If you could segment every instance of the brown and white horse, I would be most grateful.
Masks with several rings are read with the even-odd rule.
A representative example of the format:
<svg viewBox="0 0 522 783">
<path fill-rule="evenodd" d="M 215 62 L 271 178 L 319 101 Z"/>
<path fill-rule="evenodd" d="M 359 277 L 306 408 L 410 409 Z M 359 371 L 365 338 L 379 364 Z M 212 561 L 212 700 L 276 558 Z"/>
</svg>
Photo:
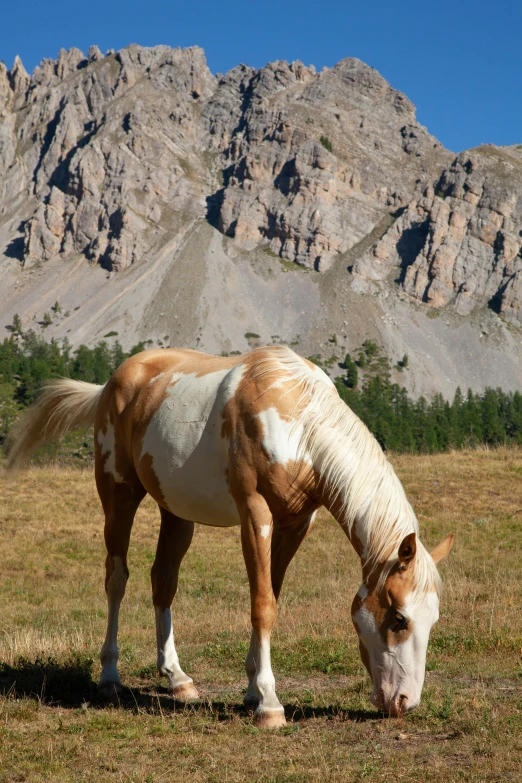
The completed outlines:
<svg viewBox="0 0 522 783">
<path fill-rule="evenodd" d="M 191 543 L 195 523 L 219 526 L 240 525 L 243 551 L 250 586 L 252 632 L 246 667 L 249 682 L 245 702 L 253 707 L 258 726 L 284 725 L 284 710 L 277 697 L 270 659 L 270 639 L 285 571 L 307 532 L 319 507 L 324 505 L 341 525 L 361 560 L 362 582 L 352 604 L 352 619 L 359 637 L 361 657 L 373 681 L 372 703 L 395 717 L 414 708 L 420 702 L 429 632 L 438 617 L 440 579 L 435 564 L 451 550 L 453 535 L 446 537 L 430 555 L 418 539 L 418 523 L 398 478 L 371 433 L 339 397 L 330 379 L 317 367 L 285 347 L 270 347 L 232 358 L 210 356 L 190 350 L 149 350 L 124 361 L 104 387 L 65 379 L 51 382 L 17 428 L 8 463 L 14 468 L 42 443 L 61 436 L 74 427 L 95 424 L 95 470 L 97 487 L 105 515 L 106 581 L 109 626 L 101 652 L 100 689 L 112 690 L 119 685 L 117 635 L 119 610 L 128 579 L 127 553 L 135 512 L 147 492 L 157 501 L 161 516 L 161 528 L 151 576 L 156 622 L 158 668 L 177 700 L 198 698 L 192 679 L 182 670 L 175 647 L 171 615 L 180 564 Z"/>
</svg>

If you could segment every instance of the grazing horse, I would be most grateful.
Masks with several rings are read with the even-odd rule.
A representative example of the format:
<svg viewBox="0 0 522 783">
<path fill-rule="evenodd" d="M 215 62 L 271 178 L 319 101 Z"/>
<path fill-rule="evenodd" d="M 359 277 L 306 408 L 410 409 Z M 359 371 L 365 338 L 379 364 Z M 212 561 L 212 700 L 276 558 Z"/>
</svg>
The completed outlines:
<svg viewBox="0 0 522 783">
<path fill-rule="evenodd" d="M 199 696 L 191 678 L 182 670 L 175 647 L 171 614 L 180 564 L 191 543 L 195 523 L 218 526 L 240 525 L 243 552 L 250 586 L 252 633 L 246 664 L 249 687 L 244 701 L 255 710 L 255 723 L 266 728 L 285 724 L 284 710 L 277 697 L 270 659 L 270 641 L 278 599 L 287 567 L 307 533 L 319 506 L 325 506 L 344 530 L 361 560 L 362 583 L 352 603 L 352 619 L 359 638 L 361 658 L 373 681 L 373 704 L 394 717 L 409 711 L 419 704 L 430 628 L 438 619 L 440 581 L 435 563 L 450 552 L 454 535 L 447 536 L 430 555 L 418 539 L 418 523 L 396 474 L 369 430 L 340 398 L 332 382 L 322 370 L 283 346 L 257 349 L 243 356 L 217 357 L 190 350 L 150 350 L 131 357 L 118 368 L 104 387 L 66 379 L 52 381 L 22 420 L 14 437 L 8 465 L 15 468 L 42 443 L 61 436 L 74 427 L 95 424 L 95 471 L 97 487 L 105 515 L 107 630 L 101 653 L 100 689 L 110 691 L 119 686 L 117 634 L 119 610 L 128 578 L 127 553 L 135 512 L 147 492 L 159 504 L 161 527 L 151 577 L 156 624 L 158 668 L 176 699 L 189 700 Z"/>
</svg>

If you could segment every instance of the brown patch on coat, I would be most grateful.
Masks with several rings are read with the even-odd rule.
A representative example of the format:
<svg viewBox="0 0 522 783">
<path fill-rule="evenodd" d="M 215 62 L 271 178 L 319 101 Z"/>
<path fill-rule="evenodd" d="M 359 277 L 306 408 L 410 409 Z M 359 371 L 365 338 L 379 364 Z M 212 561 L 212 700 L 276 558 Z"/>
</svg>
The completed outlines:
<svg viewBox="0 0 522 783">
<path fill-rule="evenodd" d="M 120 374 L 124 376 L 129 376 L 139 367 L 141 372 L 148 376 L 147 382 L 162 372 L 179 372 L 185 374 L 194 374 L 199 377 L 225 369 L 231 369 L 242 362 L 245 356 L 226 357 L 211 355 L 189 349 L 151 349 L 135 355 L 126 360 L 118 369 L 115 374 Z"/>
<path fill-rule="evenodd" d="M 267 502 L 273 516 L 274 524 L 282 527 L 296 524 L 309 517 L 320 505 L 316 496 L 316 476 L 311 466 L 305 463 L 291 461 L 285 465 L 278 463 L 272 463 L 267 460 L 266 464 L 261 464 L 258 479 L 259 490 Z"/>
<path fill-rule="evenodd" d="M 147 491 L 156 502 L 162 507 L 167 509 L 166 502 L 157 476 L 153 467 L 153 456 L 147 453 L 139 460 L 138 469 L 141 482 L 146 487 Z"/>
<path fill-rule="evenodd" d="M 304 384 L 295 380 L 290 371 L 282 364 L 278 367 L 279 349 L 268 347 L 257 349 L 241 357 L 237 363 L 245 367 L 245 371 L 238 385 L 234 398 L 229 402 L 242 407 L 246 404 L 246 410 L 256 415 L 270 408 L 274 408 L 283 421 L 294 421 L 310 401 L 308 396 L 303 397 Z M 316 374 L 319 372 L 317 366 L 301 357 L 297 357 Z M 228 418 L 226 410 L 224 416 L 225 431 L 227 431 Z M 338 396 L 336 389 L 332 385 L 331 390 L 333 396 Z M 278 386 L 273 386 L 276 379 Z M 262 367 L 265 362 L 267 367 Z"/>
<path fill-rule="evenodd" d="M 393 569 L 380 590 L 376 589 L 379 578 L 379 572 L 375 571 L 367 582 L 368 594 L 364 599 L 358 594 L 354 597 L 351 611 L 353 624 L 359 634 L 355 618 L 356 613 L 363 607 L 372 614 L 382 640 L 388 646 L 395 646 L 407 640 L 413 632 L 413 621 L 409 620 L 406 629 L 397 631 L 393 630 L 393 626 L 396 621 L 396 617 L 405 606 L 407 597 L 412 592 L 414 571 L 413 564 L 405 570 L 401 570 L 399 566 Z"/>
</svg>

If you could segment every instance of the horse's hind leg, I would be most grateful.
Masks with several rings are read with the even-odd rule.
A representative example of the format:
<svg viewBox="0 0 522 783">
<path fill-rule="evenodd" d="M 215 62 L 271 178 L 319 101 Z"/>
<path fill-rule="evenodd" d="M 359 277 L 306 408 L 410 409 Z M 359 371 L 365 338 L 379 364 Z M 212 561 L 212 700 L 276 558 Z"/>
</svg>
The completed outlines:
<svg viewBox="0 0 522 783">
<path fill-rule="evenodd" d="M 137 508 L 146 493 L 136 476 L 135 482 L 118 482 L 106 474 L 97 474 L 98 489 L 105 514 L 104 536 L 107 550 L 105 586 L 108 604 L 108 620 L 105 640 L 100 653 L 102 669 L 98 687 L 103 694 L 112 695 L 120 688 L 120 679 L 117 666 L 118 656 L 117 636 L 120 604 L 124 596 L 128 577 L 127 554 L 132 526 Z"/>
<path fill-rule="evenodd" d="M 157 649 L 157 663 L 159 672 L 168 678 L 169 688 L 175 698 L 184 701 L 197 699 L 199 695 L 191 678 L 186 675 L 181 668 L 175 646 L 172 622 L 171 605 L 177 590 L 179 570 L 183 558 L 188 550 L 193 537 L 194 523 L 186 521 L 160 507 L 161 524 L 156 556 L 151 572 L 152 592 L 156 623 Z"/>
</svg>

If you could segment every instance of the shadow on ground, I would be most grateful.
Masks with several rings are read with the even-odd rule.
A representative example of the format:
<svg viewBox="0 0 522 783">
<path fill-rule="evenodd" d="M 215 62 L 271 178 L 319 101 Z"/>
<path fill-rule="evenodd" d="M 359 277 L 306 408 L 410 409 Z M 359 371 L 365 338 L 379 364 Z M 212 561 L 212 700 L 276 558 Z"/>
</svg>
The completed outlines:
<svg viewBox="0 0 522 783">
<path fill-rule="evenodd" d="M 109 706 L 128 711 L 155 714 L 181 709 L 189 713 L 211 716 L 217 721 L 228 721 L 234 716 L 248 718 L 252 713 L 240 703 L 226 703 L 218 700 L 204 699 L 188 704 L 175 701 L 165 687 L 147 686 L 137 689 L 125 688 L 108 698 L 99 694 L 93 676 L 93 659 L 80 656 L 75 656 L 60 662 L 53 658 L 37 658 L 33 662 L 21 657 L 12 664 L 0 663 L 0 695 L 10 698 L 29 698 L 36 699 L 49 706 L 60 706 L 66 708 L 78 708 L 88 703 L 90 707 L 101 708 Z M 360 722 L 378 719 L 377 713 L 364 710 L 349 710 L 336 705 L 318 707 L 287 704 L 285 708 L 286 717 L 294 723 L 315 718 L 333 718 L 339 721 L 353 721 Z"/>
<path fill-rule="evenodd" d="M 23 657 L 18 658 L 13 664 L 0 663 L 0 693 L 11 696 L 36 698 L 46 703 L 59 703 L 64 706 L 81 706 L 85 701 L 89 701 L 96 692 L 96 686 L 92 677 L 92 669 L 94 661 L 90 658 L 79 656 L 74 656 L 66 660 L 59 662 L 52 657 L 29 660 Z"/>
</svg>

